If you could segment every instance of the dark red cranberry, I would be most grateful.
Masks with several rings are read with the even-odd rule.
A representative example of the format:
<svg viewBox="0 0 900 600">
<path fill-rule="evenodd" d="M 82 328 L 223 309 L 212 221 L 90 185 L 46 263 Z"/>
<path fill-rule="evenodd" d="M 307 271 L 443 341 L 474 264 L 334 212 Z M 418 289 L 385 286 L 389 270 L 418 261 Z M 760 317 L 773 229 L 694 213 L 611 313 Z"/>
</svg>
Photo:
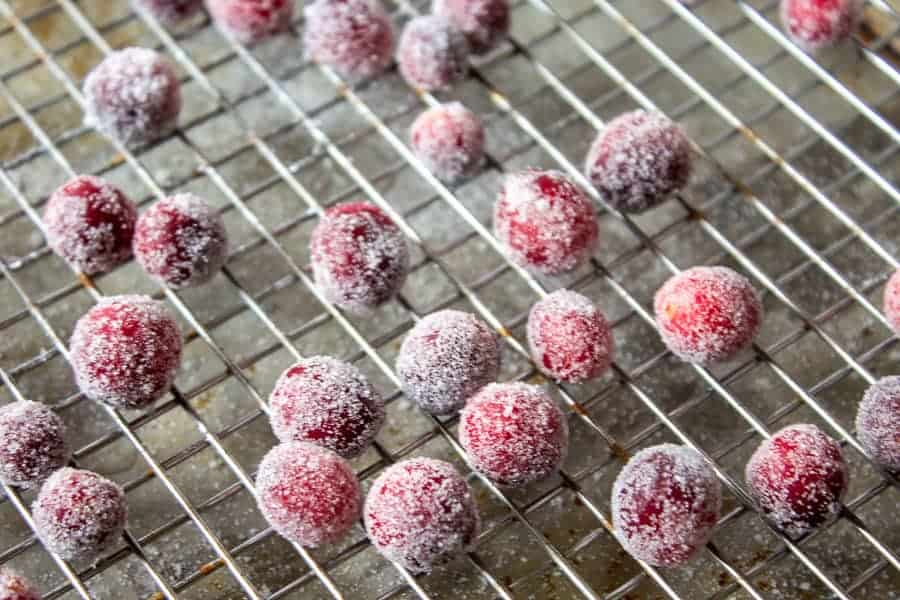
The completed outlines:
<svg viewBox="0 0 900 600">
<path fill-rule="evenodd" d="M 459 102 L 452 102 L 427 110 L 418 117 L 411 127 L 411 142 L 412 148 L 418 159 L 423 162 L 430 172 L 444 182 L 453 183 L 476 174 L 484 159 L 485 133 L 480 119 Z"/>
<path fill-rule="evenodd" d="M 65 440 L 66 427 L 61 418 L 50 408 L 40 403 L 28 401 L 20 401 L 0 407 L 0 480 L 8 484 L 27 488 L 39 483 L 45 479 L 54 471 L 64 466 L 71 456 L 71 450 Z"/>
<path fill-rule="evenodd" d="M 6 567 L 0 566 L 0 600 L 40 600 L 41 596 L 37 590 L 25 577 Z"/>
<path fill-rule="evenodd" d="M 900 376 L 883 377 L 871 386 L 865 393 L 858 409 L 856 420 L 857 436 L 867 454 L 878 463 L 892 470 L 900 471 Z"/>
<path fill-rule="evenodd" d="M 834 45 L 848 38 L 853 32 L 862 15 L 863 4 L 862 0 L 782 0 L 780 9 L 782 22 L 786 31 L 797 44 L 810 51 Z"/>
<path fill-rule="evenodd" d="M 510 9 L 508 0 L 435 0 L 433 4 L 433 12 L 448 19 L 465 34 L 473 53 L 478 54 L 483 54 L 496 47 L 509 30 L 510 24 Z"/>
<path fill-rule="evenodd" d="M 200 11 L 203 5 L 203 0 L 132 0 L 138 5 L 145 9 L 157 19 L 165 24 L 173 24 L 186 19 Z"/>
<path fill-rule="evenodd" d="M 380 0 L 314 0 L 305 6 L 304 47 L 308 58 L 329 66 L 345 77 L 356 79 L 373 77 L 381 73 L 391 64 L 394 48 L 394 27 Z"/>
<path fill-rule="evenodd" d="M 464 34 L 443 17 L 432 15 L 415 17 L 405 27 L 400 39 L 397 52 L 397 60 L 400 73 L 411 87 L 427 91 L 446 90 L 459 80 L 463 79 L 468 71 L 469 46 Z"/>
<path fill-rule="evenodd" d="M 900 335 L 900 270 L 898 270 L 889 279 L 884 289 L 883 298 L 883 309 L 885 316 L 895 333 Z"/>
<path fill-rule="evenodd" d="M 247 44 L 257 42 L 263 39 L 286 31 L 290 28 L 295 3 L 291 0 L 207 0 L 207 7 L 215 23 L 223 30 L 235 37 L 239 42 Z"/>
</svg>

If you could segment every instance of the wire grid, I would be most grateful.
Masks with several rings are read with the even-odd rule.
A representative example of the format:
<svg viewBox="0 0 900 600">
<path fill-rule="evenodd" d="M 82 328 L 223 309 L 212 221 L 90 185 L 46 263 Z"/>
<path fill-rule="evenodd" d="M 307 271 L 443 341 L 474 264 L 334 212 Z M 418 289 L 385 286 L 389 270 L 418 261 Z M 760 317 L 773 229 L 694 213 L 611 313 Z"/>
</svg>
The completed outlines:
<svg viewBox="0 0 900 600">
<path fill-rule="evenodd" d="M 699 181 L 659 219 L 624 218 L 601 210 L 602 229 L 614 243 L 588 268 L 563 281 L 541 282 L 503 261 L 484 223 L 489 199 L 477 184 L 450 191 L 431 177 L 405 148 L 403 131 L 410 117 L 436 99 L 374 82 L 350 88 L 329 70 L 284 58 L 285 45 L 247 50 L 217 36 L 204 19 L 171 36 L 146 17 L 121 8 L 105 20 L 97 2 L 59 0 L 40 8 L 0 4 L 10 23 L 0 34 L 23 41 L 31 56 L 5 73 L 0 91 L 9 108 L 0 126 L 24 128 L 33 143 L 5 157 L 1 181 L 17 207 L 0 217 L 5 232 L 26 220 L 39 227 L 36 209 L 45 196 L 20 179 L 44 159 L 62 171 L 82 170 L 127 177 L 150 192 L 144 202 L 180 186 L 205 186 L 225 201 L 221 209 L 253 235 L 243 237 L 214 293 L 238 300 L 223 313 L 221 301 L 205 305 L 198 296 L 157 291 L 174 305 L 192 331 L 186 340 L 221 361 L 213 375 L 196 379 L 145 415 L 107 414 L 114 425 L 75 452 L 81 463 L 119 444 L 135 444 L 147 470 L 124 482 L 131 502 L 139 491 L 161 480 L 183 511 L 138 535 L 130 533 L 123 548 L 95 565 L 77 569 L 58 563 L 68 581 L 57 581 L 47 597 L 90 593 L 91 582 L 126 562 L 137 562 L 158 594 L 209 597 L 208 582 L 229 572 L 222 596 L 271 597 L 438 597 L 460 593 L 456 577 L 413 578 L 384 564 L 377 585 L 359 586 L 340 570 L 363 557 L 378 562 L 360 534 L 332 553 L 299 551 L 306 569 L 273 585 L 251 563 L 278 541 L 265 526 L 226 531 L 214 514 L 236 498 L 252 498 L 252 463 L 229 439 L 255 433 L 265 408 L 259 382 L 248 374 L 279 352 L 292 359 L 328 344 L 317 332 L 334 327 L 334 353 L 362 362 L 385 387 L 395 419 L 413 420 L 396 391 L 396 380 L 385 354 L 421 314 L 464 301 L 505 336 L 509 377 L 536 380 L 519 340 L 526 307 L 549 286 L 569 285 L 611 304 L 621 356 L 613 377 L 594 388 L 557 390 L 574 414 L 576 436 L 600 448 L 581 461 L 571 459 L 560 479 L 530 493 L 508 494 L 472 476 L 488 518 L 478 546 L 459 569 L 473 574 L 472 597 L 629 597 L 766 597 L 783 594 L 761 575 L 784 564 L 802 563 L 813 593 L 850 597 L 866 594 L 880 577 L 897 592 L 897 539 L 866 506 L 895 500 L 896 480 L 866 465 L 840 406 L 828 397 L 855 380 L 857 390 L 891 364 L 892 341 L 871 298 L 897 263 L 890 240 L 899 195 L 895 187 L 897 74 L 886 52 L 897 32 L 897 15 L 887 3 L 874 3 L 891 27 L 857 47 L 855 61 L 837 52 L 819 63 L 801 54 L 772 24 L 774 3 L 700 2 L 688 10 L 673 0 L 660 1 L 655 11 L 635 10 L 623 2 L 517 3 L 516 26 L 507 46 L 479 63 L 458 94 L 477 94 L 495 136 L 483 187 L 490 191 L 499 172 L 534 162 L 563 169 L 585 186 L 569 136 L 577 135 L 582 149 L 591 140 L 585 124 L 596 128 L 625 106 L 659 107 L 691 126 L 697 118 L 720 120 L 720 128 L 697 139 L 703 162 Z M 718 534 L 698 569 L 718 573 L 718 587 L 697 592 L 685 572 L 662 572 L 614 555 L 603 491 L 629 452 L 663 433 L 708 454 L 731 494 Z M 185 71 L 191 91 L 212 98 L 211 109 L 188 116 L 171 139 L 135 154 L 109 146 L 96 157 L 97 143 L 81 126 L 61 128 L 45 115 L 80 99 L 69 55 L 87 46 L 98 60 L 123 30 L 140 26 L 139 40 L 167 51 Z M 795 545 L 768 529 L 748 509 L 737 466 L 770 426 L 802 416 L 823 421 L 843 441 L 863 485 L 852 491 L 843 520 Z M 789 316 L 743 360 L 714 373 L 677 364 L 657 344 L 630 342 L 653 333 L 647 292 L 680 266 L 728 260 L 747 272 L 766 290 L 770 315 Z M 361 195 L 389 209 L 415 244 L 419 260 L 404 294 L 372 323 L 349 320 L 317 296 L 291 235 L 309 229 L 324 205 Z M 95 298 L 99 288 L 84 278 L 64 286 L 33 281 L 54 259 L 41 244 L 0 264 L 5 281 L 21 307 L 0 320 L 0 328 L 14 339 L 32 320 L 53 346 L 0 371 L 6 388 L 15 398 L 24 394 L 23 382 L 66 354 L 60 326 L 54 310 L 86 290 Z M 365 481 L 389 462 L 421 451 L 462 458 L 449 421 L 431 420 L 413 437 L 390 449 L 381 444 L 359 467 Z M 177 575 L 151 546 L 190 523 L 200 531 L 212 559 Z M 225 464 L 232 480 L 212 494 L 192 499 L 176 481 L 178 469 L 209 450 Z M 212 427 L 199 399 L 230 383 L 252 399 L 233 422 Z M 834 536 L 846 529 L 871 560 L 848 574 L 825 561 L 817 538 Z M 199 425 L 200 436 L 174 452 L 150 447 L 141 432 L 175 420 Z M 772 550 L 747 562 L 725 533 L 738 527 L 770 535 Z M 272 299 L 299 292 L 322 307 L 287 327 Z M 227 329 L 247 317 L 271 338 L 250 352 L 236 350 Z M 628 432 L 605 421 L 603 413 L 626 394 L 646 417 Z M 23 105 L 15 84 L 38 73 L 62 87 L 58 93 Z M 669 397 L 652 378 L 672 369 L 701 384 L 687 399 Z M 738 421 L 733 440 L 689 423 L 700 408 Z M 578 526 L 562 537 L 546 520 L 561 499 L 579 507 Z M 519 570 L 492 559 L 513 528 L 528 559 Z M 237 127 L 226 152 L 201 142 L 207 127 L 222 117 Z M 247 187 L 231 169 L 250 152 L 272 175 Z M 810 378 L 783 355 L 814 348 L 828 369 Z M 762 379 L 780 385 L 787 401 L 762 405 L 743 386 Z M 757 62 L 743 58 L 742 36 L 751 31 L 777 50 Z M 423 304 L 416 277 L 429 270 L 440 274 L 447 290 Z M 43 39 L 41 22 L 58 18 L 66 22 L 72 39 L 56 48 Z M 691 60 L 727 60 L 734 78 L 707 81 Z M 259 205 L 275 189 L 294 203 L 290 217 L 270 217 Z M 471 229 L 445 240 L 428 226 L 434 211 Z M 878 200 L 859 210 L 840 196 L 851 186 L 872 187 Z M 276 125 L 255 122 L 261 97 L 284 109 L 288 118 Z M 842 162 L 825 177 L 803 159 L 822 148 Z M 177 176 L 159 173 L 156 151 L 196 165 Z M 392 192 L 388 183 L 400 177 L 415 178 L 420 204 Z M 235 92 L 219 71 L 231 68 L 254 76 L 257 84 Z M 752 84 L 767 101 L 763 106 L 743 106 L 730 92 Z M 812 77 L 787 86 L 777 68 L 785 63 L 800 64 Z M 50 399 L 63 411 L 93 410 L 72 391 Z M 789 267 L 771 275 L 771 258 L 757 251 L 768 244 L 787 254 Z M 879 83 L 872 89 L 849 89 L 847 74 L 863 69 Z M 0 553 L 0 563 L 32 551 L 35 541 L 30 535 Z M 259 262 L 283 262 L 283 274 L 256 285 Z M 777 134 L 787 115 L 805 130 L 789 145 Z M 733 144 L 756 149 L 761 159 L 733 166 Z M 819 94 L 848 105 L 836 118 L 824 119 Z M 325 117 L 339 108 L 357 117 L 356 126 L 339 127 Z M 398 160 L 364 161 L 356 153 L 370 144 Z M 675 54 L 665 33 L 690 33 L 694 42 Z M 214 36 L 220 56 L 201 56 L 193 41 Z M 340 192 L 323 194 L 317 186 L 323 172 L 341 181 Z M 116 272 L 100 280 L 105 290 L 134 284 Z M 772 196 L 790 184 L 800 200 L 784 206 Z M 833 293 L 829 298 L 811 302 L 803 287 L 814 284 Z M 642 52 L 641 69 L 625 71 L 621 56 Z M 864 274 L 841 260 L 850 252 L 866 258 Z M 8 489 L 13 508 L 28 519 L 24 502 Z M 573 53 L 548 53 L 546 47 L 563 41 Z M 497 303 L 504 292 L 522 295 L 519 303 Z M 840 331 L 846 314 L 854 314 L 853 332 Z M 398 18 L 424 8 L 400 3 Z M 523 67 L 539 84 L 521 87 Z M 836 231 L 807 231 L 804 220 Z M 860 344 L 859 323 L 874 331 Z M 605 46 L 600 31 L 619 41 Z M 735 217 L 751 225 L 733 228 Z"/>
</svg>

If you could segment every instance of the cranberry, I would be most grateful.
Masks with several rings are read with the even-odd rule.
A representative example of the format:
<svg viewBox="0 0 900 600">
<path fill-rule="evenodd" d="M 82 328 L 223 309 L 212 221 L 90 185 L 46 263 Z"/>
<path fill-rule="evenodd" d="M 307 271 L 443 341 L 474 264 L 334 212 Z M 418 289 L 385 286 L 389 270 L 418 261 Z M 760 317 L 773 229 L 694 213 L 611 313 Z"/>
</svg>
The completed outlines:
<svg viewBox="0 0 900 600">
<path fill-rule="evenodd" d="M 889 376 L 881 379 L 872 385 L 865 393 L 859 407 L 856 419 L 856 429 L 859 440 L 868 455 L 878 463 L 889 469 L 900 471 L 900 376 Z"/>
<path fill-rule="evenodd" d="M 213 19 L 220 28 L 233 36 L 240 42 L 246 44 L 257 42 L 268 37 L 287 31 L 290 27 L 294 8 L 294 0 L 207 0 L 207 7 Z"/>
<path fill-rule="evenodd" d="M 780 9 L 782 21 L 785 29 L 795 43 L 809 51 L 813 51 L 836 44 L 848 38 L 854 30 L 862 15 L 863 4 L 862 0 L 782 0 Z"/>
<path fill-rule="evenodd" d="M 415 17 L 406 26 L 401 36 L 397 52 L 398 67 L 401 74 L 410 86 L 426 91 L 446 90 L 459 80 L 463 79 L 468 71 L 469 46 L 464 34 L 453 26 L 447 19 L 434 15 Z"/>
<path fill-rule="evenodd" d="M 510 9 L 508 0 L 435 0 L 433 4 L 433 12 L 448 19 L 465 34 L 473 53 L 478 54 L 483 54 L 494 48 L 508 32 L 510 25 Z"/>
<path fill-rule="evenodd" d="M 8 568 L 0 566 L 0 600 L 40 600 L 41 596 L 33 585 L 29 581 L 19 574 Z"/>
<path fill-rule="evenodd" d="M 331 67 L 344 76 L 355 79 L 373 77 L 383 72 L 391 63 L 394 46 L 394 26 L 379 0 L 313 0 L 304 9 L 306 22 L 304 34 L 304 44 L 307 57 Z"/>
<path fill-rule="evenodd" d="M 883 310 L 886 317 L 893 330 L 896 334 L 900 335 L 900 270 L 898 270 L 889 279 L 884 289 L 883 298 Z"/>
<path fill-rule="evenodd" d="M 414 153 L 437 178 L 448 183 L 453 183 L 476 174 L 484 159 L 485 133 L 480 119 L 459 102 L 453 102 L 437 107 L 431 108 L 420 115 L 413 124 L 411 130 L 411 143 Z"/>
<path fill-rule="evenodd" d="M 9 485 L 30 487 L 44 480 L 54 471 L 64 466 L 71 456 L 71 451 L 65 439 L 65 425 L 60 417 L 49 408 L 40 403 L 28 401 L 20 401 L 0 407 L 0 480 Z"/>
<path fill-rule="evenodd" d="M 145 9 L 157 19 L 165 24 L 174 24 L 188 18 L 200 11 L 203 5 L 203 0 L 134 0 L 136 4 Z"/>
</svg>

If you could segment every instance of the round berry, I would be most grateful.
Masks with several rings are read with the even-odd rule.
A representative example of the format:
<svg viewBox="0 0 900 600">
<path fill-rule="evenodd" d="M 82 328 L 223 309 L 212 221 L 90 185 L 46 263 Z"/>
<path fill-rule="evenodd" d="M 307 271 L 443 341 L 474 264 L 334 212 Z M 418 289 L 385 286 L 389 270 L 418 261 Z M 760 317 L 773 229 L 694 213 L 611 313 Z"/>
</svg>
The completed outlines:
<svg viewBox="0 0 900 600">
<path fill-rule="evenodd" d="M 203 4 L 203 0 L 132 0 L 139 6 L 146 10 L 158 20 L 165 24 L 173 24 L 186 19 L 200 11 Z"/>
<path fill-rule="evenodd" d="M 391 64 L 395 37 L 393 24 L 379 0 L 315 0 L 307 4 L 304 10 L 306 23 L 304 33 L 304 44 L 307 57 L 331 67 L 343 76 L 354 79 L 373 77 L 381 73 Z"/>
<path fill-rule="evenodd" d="M 433 13 L 448 19 L 465 34 L 473 54 L 483 54 L 494 48 L 509 31 L 510 23 L 510 9 L 508 0 L 434 0 L 433 7 Z"/>
<path fill-rule="evenodd" d="M 105 135 L 128 145 L 146 144 L 162 137 L 174 128 L 182 105 L 180 83 L 172 65 L 160 54 L 153 50 L 145 48 L 127 48 L 112 53 L 90 72 L 84 83 L 86 110 L 85 122 Z"/>
<path fill-rule="evenodd" d="M 397 52 L 398 67 L 401 74 L 410 86 L 426 91 L 446 90 L 456 82 L 464 78 L 468 70 L 469 47 L 464 34 L 443 17 L 432 15 L 415 17 L 405 27 L 400 39 Z"/>
<path fill-rule="evenodd" d="M 54 471 L 64 466 L 71 456 L 71 451 L 65 439 L 66 428 L 61 418 L 51 409 L 40 403 L 28 401 L 20 401 L 0 407 L 0 480 L 9 485 L 30 487 L 44 480 Z"/>
<path fill-rule="evenodd" d="M 365 202 L 341 204 L 328 209 L 319 221 L 311 236 L 311 263 L 316 282 L 327 299 L 342 308 L 354 313 L 365 313 L 391 299 L 403 284 L 409 268 L 409 250 L 402 232 L 386 213 L 376 206 Z"/>
<path fill-rule="evenodd" d="M 598 135 L 587 154 L 585 174 L 613 208 L 627 213 L 639 213 L 659 205 L 688 182 L 692 171 L 691 144 L 682 128 L 660 113 L 638 110 L 621 115 L 610 121 Z"/>
<path fill-rule="evenodd" d="M 40 600 L 41 596 L 36 589 L 29 581 L 19 574 L 8 568 L 0 566 L 0 600 Z"/>
<path fill-rule="evenodd" d="M 458 411 L 472 395 L 484 386 L 494 381 L 498 375 L 500 362 L 500 350 L 498 338 L 488 325 L 471 314 L 454 310 L 442 310 L 428 315 L 417 323 L 403 341 L 396 363 L 396 368 L 404 393 L 424 410 L 434 415 L 447 415 Z"/>
<path fill-rule="evenodd" d="M 557 171 L 542 171 L 532 169 L 505 176 L 499 198 L 494 209 L 494 231 L 513 262 L 544 275 L 557 275 L 577 267 L 588 259 L 596 247 L 598 239 L 598 224 L 591 202 L 583 192 L 563 174 Z"/>
<path fill-rule="evenodd" d="M 384 471 L 373 484 L 366 499 L 363 513 L 366 530 L 373 545 L 382 555 L 415 573 L 429 572 L 435 567 L 470 548 L 478 534 L 480 522 L 477 507 L 467 483 L 450 464 L 439 460 L 424 458 L 415 458 L 395 464 Z"/>
<path fill-rule="evenodd" d="M 420 115 L 413 124 L 411 130 L 411 144 L 416 157 L 439 179 L 448 183 L 453 183 L 476 174 L 484 159 L 485 133 L 480 118 L 457 101 L 437 107 L 431 108 Z"/>
<path fill-rule="evenodd" d="M 709 540 L 719 516 L 722 498 L 720 484 L 714 472 L 697 452 L 689 448 L 672 444 L 663 444 L 642 449 L 630 459 L 615 480 L 611 498 L 613 527 L 618 539 L 629 554 L 654 566 L 677 566 L 689 561 Z"/>
<path fill-rule="evenodd" d="M 765 515 L 789 536 L 797 537 L 832 519 L 839 513 L 848 482 L 848 470 L 838 443 L 813 425 L 803 424 L 786 427 L 761 443 L 746 465 L 745 477 L 750 492 Z"/>
<path fill-rule="evenodd" d="M 79 388 L 88 398 L 114 406 L 136 409 L 146 407 L 164 394 L 172 384 L 180 363 L 182 343 L 178 326 L 164 304 L 145 296 L 126 296 L 105 297 L 77 322 L 70 343 L 71 362 Z"/>
<path fill-rule="evenodd" d="M 863 4 L 862 0 L 782 0 L 780 9 L 782 22 L 786 31 L 796 44 L 809 51 L 813 51 L 836 44 L 848 38 L 854 30 L 862 15 Z"/>
<path fill-rule="evenodd" d="M 305 359 L 288 369 L 280 376 L 270 397 L 271 422 L 274 433 L 282 442 L 305 441 L 323 446 L 345 458 L 356 457 L 370 444 L 382 426 L 385 416 L 384 402 L 381 396 L 355 366 L 329 357 L 320 356 Z"/>
<path fill-rule="evenodd" d="M 117 484 L 93 472 L 65 467 L 51 474 L 43 485 L 32 507 L 36 533 L 46 548 L 67 560 L 92 560 L 114 543 L 123 533 L 127 517 L 127 508 L 124 492 Z"/>
<path fill-rule="evenodd" d="M 865 393 L 859 407 L 856 419 L 856 429 L 859 440 L 868 455 L 878 463 L 889 469 L 900 471 L 900 376 L 889 376 L 881 379 L 872 385 Z"/>
<path fill-rule="evenodd" d="M 332 451 L 306 442 L 291 442 L 278 445 L 267 453 L 260 465 L 256 481 L 256 489 L 261 512 L 274 529 L 288 540 L 307 547 L 314 547 L 340 539 L 349 531 L 360 515 L 361 493 L 358 480 L 349 464 Z"/>
<path fill-rule="evenodd" d="M 726 267 L 715 266 L 690 268 L 670 278 L 656 293 L 654 303 L 656 319 L 663 341 L 671 352 L 684 361 L 705 365 L 726 361 L 751 344 L 758 332 L 763 319 L 762 305 L 757 293 L 748 279 Z"/>
<path fill-rule="evenodd" d="M 136 259 L 147 273 L 175 289 L 198 286 L 210 280 L 219 271 L 226 261 L 228 248 L 227 233 L 222 219 L 218 212 L 205 201 L 197 196 L 185 193 L 166 198 L 156 203 L 139 217 L 137 222 L 134 239 L 134 251 Z"/>
<path fill-rule="evenodd" d="M 291 0 L 207 0 L 207 7 L 214 21 L 221 29 L 231 35 L 240 42 L 246 44 L 257 42 L 261 40 L 286 31 L 290 28 L 295 3 Z"/>
<path fill-rule="evenodd" d="M 613 359 L 614 341 L 611 328 L 603 314 L 587 297 L 569 290 L 558 290 L 536 303 L 531 309 L 526 328 L 532 358 L 540 370 L 549 377 L 568 383 L 580 383 L 600 376 L 608 369 Z"/>
<path fill-rule="evenodd" d="M 896 334 L 900 335 L 900 270 L 897 270 L 890 278 L 886 284 L 883 295 L 883 311 L 887 320 Z"/>
</svg>

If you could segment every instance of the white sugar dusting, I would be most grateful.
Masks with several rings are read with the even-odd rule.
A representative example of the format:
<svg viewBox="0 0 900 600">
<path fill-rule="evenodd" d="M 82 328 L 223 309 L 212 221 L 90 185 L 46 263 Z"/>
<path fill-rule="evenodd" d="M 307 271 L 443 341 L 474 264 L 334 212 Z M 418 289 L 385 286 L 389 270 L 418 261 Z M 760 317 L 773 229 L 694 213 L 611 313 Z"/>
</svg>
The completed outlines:
<svg viewBox="0 0 900 600">
<path fill-rule="evenodd" d="M 423 162 L 427 169 L 441 180 L 448 183 L 455 183 L 476 173 L 482 164 L 484 156 L 485 134 L 481 121 L 476 115 L 459 102 L 451 102 L 425 111 L 416 119 L 411 128 L 412 147 L 418 159 Z"/>
<path fill-rule="evenodd" d="M 858 439 L 868 454 L 878 463 L 892 470 L 900 470 L 900 376 L 889 376 L 879 380 L 867 389 L 860 404 L 855 421 Z"/>
<path fill-rule="evenodd" d="M 66 442 L 66 428 L 61 418 L 50 408 L 37 402 L 27 401 L 19 401 L 0 407 L 0 480 L 8 484 L 28 488 L 40 482 L 56 470 L 64 466 L 71 456 L 71 449 Z"/>
<path fill-rule="evenodd" d="M 847 38 L 852 32 L 862 16 L 863 0 L 782 0 L 780 8 L 780 16 L 786 30 L 795 42 L 808 51 L 815 51 L 835 44 Z"/>
<path fill-rule="evenodd" d="M 332 67 L 343 75 L 354 79 L 372 77 L 384 71 L 391 63 L 394 47 L 394 26 L 379 0 L 317 0 L 306 4 L 304 9 L 306 24 L 304 31 L 304 47 L 307 58 L 321 62 Z"/>
<path fill-rule="evenodd" d="M 272 35 L 283 32 L 289 29 L 293 15 L 294 5 L 293 0 L 207 0 L 207 7 L 217 25 L 231 34 L 241 43 L 251 43 Z"/>
<path fill-rule="evenodd" d="M 11 569 L 4 566 L 0 566 L 0 599 L 5 600 L 40 600 L 41 596 L 33 585 L 21 575 Z"/>
<path fill-rule="evenodd" d="M 434 15 L 415 17 L 405 27 L 398 45 L 397 57 L 399 69 L 403 77 L 411 86 L 428 91 L 445 90 L 465 76 L 468 70 L 469 45 L 464 34 L 443 17 Z"/>
<path fill-rule="evenodd" d="M 466 35 L 472 51 L 477 54 L 483 54 L 495 47 L 508 32 L 510 24 L 510 9 L 508 0 L 434 0 L 432 7 L 432 12 L 448 19 Z"/>
</svg>

